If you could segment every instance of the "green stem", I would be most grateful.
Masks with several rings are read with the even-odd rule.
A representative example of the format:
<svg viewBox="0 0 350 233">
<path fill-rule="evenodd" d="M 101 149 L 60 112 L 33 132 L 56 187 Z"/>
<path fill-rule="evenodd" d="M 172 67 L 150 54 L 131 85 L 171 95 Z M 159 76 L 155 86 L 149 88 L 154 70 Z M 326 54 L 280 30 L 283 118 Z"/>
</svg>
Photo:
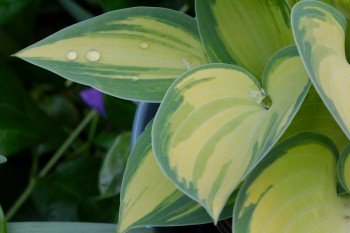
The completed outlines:
<svg viewBox="0 0 350 233">
<path fill-rule="evenodd" d="M 45 177 L 47 173 L 48 173 L 61 157 L 64 153 L 69 147 L 81 132 L 88 124 L 93 118 L 96 114 L 96 110 L 91 110 L 90 112 L 78 126 L 70 135 L 68 138 L 53 156 L 39 173 L 39 178 Z"/>
<path fill-rule="evenodd" d="M 29 183 L 25 189 L 19 197 L 6 214 L 5 219 L 7 223 L 15 214 L 24 203 L 30 195 L 36 183 L 36 179 L 31 179 L 29 182 Z"/>
<path fill-rule="evenodd" d="M 99 119 L 99 115 L 95 115 L 95 116 L 92 120 L 88 133 L 88 141 L 90 144 L 95 136 L 96 131 Z"/>
<path fill-rule="evenodd" d="M 55 165 L 64 153 L 83 130 L 94 117 L 97 113 L 95 110 L 91 110 L 88 114 L 67 139 L 61 146 L 48 162 L 39 173 L 38 177 L 43 178 Z M 19 197 L 11 207 L 7 213 L 5 218 L 8 222 L 24 203 L 28 198 L 32 192 L 37 181 L 37 178 L 33 178 L 31 179 L 30 179 L 29 183 L 25 189 Z"/>
</svg>

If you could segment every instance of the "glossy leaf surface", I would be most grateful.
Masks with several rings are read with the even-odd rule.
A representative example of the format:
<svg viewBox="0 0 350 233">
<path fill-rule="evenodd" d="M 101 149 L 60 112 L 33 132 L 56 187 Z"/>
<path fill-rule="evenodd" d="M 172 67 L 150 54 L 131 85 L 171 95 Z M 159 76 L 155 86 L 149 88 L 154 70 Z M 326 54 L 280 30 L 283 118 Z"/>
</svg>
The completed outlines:
<svg viewBox="0 0 350 233">
<path fill-rule="evenodd" d="M 317 1 L 302 1 L 293 7 L 292 20 L 293 30 L 297 46 L 305 66 L 316 89 L 333 116 L 349 139 L 350 139 L 350 110 L 348 102 L 350 98 L 350 67 L 346 59 L 344 44 L 345 42 L 345 36 L 346 20 L 342 14 L 330 5 Z"/>
<path fill-rule="evenodd" d="M 344 188 L 349 194 L 350 192 L 350 145 L 348 145 L 343 151 L 338 163 L 338 174 L 340 181 L 340 182 Z"/>
<path fill-rule="evenodd" d="M 250 171 L 265 155 L 279 138 L 289 124 L 299 108 L 309 88 L 310 83 L 294 45 L 282 50 L 272 58 L 265 71 L 263 78 L 263 86 L 248 72 L 236 66 L 224 64 L 217 64 L 205 65 L 192 70 L 180 77 L 170 88 L 165 97 L 155 118 L 153 129 L 153 145 L 156 157 L 166 175 L 182 190 L 205 207 L 212 217 L 216 221 L 226 201 L 231 193 Z M 265 105 L 269 106 L 268 111 Z M 268 93 L 268 97 L 263 96 Z"/>
<path fill-rule="evenodd" d="M 172 182 L 165 177 L 155 159 L 152 151 L 151 138 L 151 125 L 148 125 L 139 138 L 129 158 L 123 181 L 121 196 L 121 205 L 119 215 L 119 233 L 125 232 L 128 228 L 143 226 L 165 226 L 188 225 L 212 222 L 210 217 L 202 207 L 197 203 L 178 190 Z M 232 208 L 235 195 L 233 195 L 220 218 L 227 218 L 232 216 Z"/>
<path fill-rule="evenodd" d="M 282 232 L 289 233 L 303 232 L 314 233 L 348 233 L 350 228 L 349 218 L 350 214 L 350 197 L 337 197 L 337 161 L 338 153 L 334 144 L 327 137 L 317 134 L 307 133 L 297 135 L 283 142 L 273 149 L 269 154 L 252 172 L 248 177 L 240 192 L 235 206 L 233 218 L 233 231 L 243 233 L 278 233 Z"/>
<path fill-rule="evenodd" d="M 201 37 L 206 51 L 209 57 L 212 62 L 220 62 L 232 64 L 236 64 L 246 69 L 254 74 L 259 80 L 269 59 L 280 49 L 290 44 L 294 44 L 290 24 L 290 9 L 288 5 L 285 1 L 272 1 L 250 0 L 241 1 L 223 0 L 198 0 L 196 3 L 196 11 Z"/>
<path fill-rule="evenodd" d="M 189 69 L 203 63 L 207 63 L 207 59 L 200 42 L 196 23 L 194 19 L 182 13 L 166 9 L 140 7 L 110 12 L 64 29 L 21 51 L 15 55 L 29 62 L 42 67 L 73 81 L 91 86 L 108 94 L 122 98 L 149 101 L 160 101 L 167 89 L 177 76 Z"/>
</svg>

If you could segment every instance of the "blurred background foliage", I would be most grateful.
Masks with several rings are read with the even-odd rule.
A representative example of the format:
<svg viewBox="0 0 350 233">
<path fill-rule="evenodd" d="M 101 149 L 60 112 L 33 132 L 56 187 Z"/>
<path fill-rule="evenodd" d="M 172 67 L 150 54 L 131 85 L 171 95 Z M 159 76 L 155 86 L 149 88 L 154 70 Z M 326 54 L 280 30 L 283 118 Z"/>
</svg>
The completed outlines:
<svg viewBox="0 0 350 233">
<path fill-rule="evenodd" d="M 83 100 L 80 93 L 88 87 L 69 82 L 49 72 L 14 58 L 11 55 L 63 28 L 85 19 L 110 11 L 128 7 L 141 6 L 164 7 L 182 11 L 194 17 L 194 0 L 49 0 L 0 0 L 0 155 L 7 156 L 7 163 L 0 165 L 0 203 L 9 221 L 71 221 L 116 222 L 119 202 L 119 194 L 122 175 L 129 154 L 130 134 L 136 103 L 102 95 L 103 114 L 95 113 L 89 106 L 97 107 L 90 103 L 94 95 Z M 52 160 L 53 155 L 58 159 Z"/>
</svg>

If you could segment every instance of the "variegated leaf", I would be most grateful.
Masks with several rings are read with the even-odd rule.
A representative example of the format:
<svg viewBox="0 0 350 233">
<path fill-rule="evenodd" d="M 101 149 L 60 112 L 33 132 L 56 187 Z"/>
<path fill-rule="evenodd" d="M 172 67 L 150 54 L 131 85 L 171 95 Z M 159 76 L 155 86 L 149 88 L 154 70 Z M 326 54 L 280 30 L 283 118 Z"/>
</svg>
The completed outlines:
<svg viewBox="0 0 350 233">
<path fill-rule="evenodd" d="M 350 143 L 344 150 L 339 160 L 338 165 L 338 174 L 340 182 L 344 188 L 349 194 L 350 192 Z"/>
<path fill-rule="evenodd" d="M 231 193 L 244 178 L 265 155 L 279 138 L 286 128 L 298 110 L 309 88 L 310 83 L 295 46 L 289 46 L 278 52 L 271 60 L 267 66 L 263 78 L 263 86 L 247 71 L 236 66 L 224 64 L 213 64 L 201 66 L 188 72 L 175 81 L 167 93 L 157 113 L 153 127 L 153 149 L 157 159 L 166 175 L 182 190 L 205 207 L 212 217 L 216 221 L 226 201 Z"/>
<path fill-rule="evenodd" d="M 261 78 L 264 68 L 271 57 L 280 49 L 286 46 L 294 43 L 290 25 L 290 8 L 284 0 L 275 1 L 247 0 L 242 1 L 222 0 L 198 0 L 196 3 L 196 11 L 202 42 L 209 57 L 212 62 L 222 62 L 232 64 L 236 64 L 246 69 L 254 74 L 259 79 Z"/>
<path fill-rule="evenodd" d="M 344 46 L 346 21 L 343 15 L 333 7 L 319 1 L 302 1 L 293 7 L 292 20 L 293 30 L 297 46 L 305 66 L 316 89 L 333 116 L 349 139 L 350 139 L 350 110 L 348 101 L 350 100 L 350 67 L 346 59 Z"/>
<path fill-rule="evenodd" d="M 29 62 L 42 67 L 73 81 L 91 86 L 113 96 L 129 99 L 151 101 L 157 102 L 161 100 L 165 92 L 175 78 L 187 70 L 200 64 L 207 63 L 207 59 L 202 47 L 198 33 L 196 21 L 192 18 L 182 13 L 167 9 L 138 7 L 111 12 L 102 15 L 82 22 L 62 30 L 35 44 L 21 51 L 15 55 Z"/>
<path fill-rule="evenodd" d="M 337 161 L 338 153 L 334 144 L 326 137 L 318 134 L 304 133 L 295 136 L 283 142 L 273 149 L 265 159 L 251 172 L 239 193 L 233 216 L 233 231 L 241 233 L 307 233 L 348 233 L 350 229 L 350 200 L 349 196 L 341 197 L 337 196 Z"/>
<path fill-rule="evenodd" d="M 65 233 L 110 233 L 115 232 L 117 228 L 116 224 L 89 223 L 76 222 L 18 222 L 14 223 L 8 223 L 8 233 L 60 233 L 64 232 Z M 129 231 L 128 233 L 155 233 L 156 231 L 155 229 L 147 228 L 140 228 L 134 229 Z"/>
<path fill-rule="evenodd" d="M 189 225 L 212 222 L 212 220 L 205 210 L 199 204 L 188 197 L 183 193 L 177 189 L 173 183 L 165 177 L 156 161 L 152 150 L 151 135 L 151 123 L 146 128 L 139 138 L 129 158 L 123 180 L 121 192 L 121 203 L 119 215 L 118 232 L 122 233 L 133 227 L 146 226 L 166 226 Z M 231 217 L 232 213 L 233 203 L 237 194 L 235 192 L 231 197 L 221 216 L 222 219 Z"/>
</svg>

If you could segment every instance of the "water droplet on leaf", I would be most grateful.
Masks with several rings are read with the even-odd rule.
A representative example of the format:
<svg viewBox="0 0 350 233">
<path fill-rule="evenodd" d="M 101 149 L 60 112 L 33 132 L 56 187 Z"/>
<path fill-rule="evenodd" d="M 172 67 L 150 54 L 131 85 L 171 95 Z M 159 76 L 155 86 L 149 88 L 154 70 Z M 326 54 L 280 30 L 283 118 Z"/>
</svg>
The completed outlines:
<svg viewBox="0 0 350 233">
<path fill-rule="evenodd" d="M 182 62 L 185 68 L 187 68 L 187 70 L 190 70 L 192 67 L 190 63 L 190 61 L 189 63 L 186 59 L 182 59 Z"/>
<path fill-rule="evenodd" d="M 99 52 L 95 50 L 91 50 L 87 52 L 85 56 L 87 60 L 92 61 L 90 62 L 95 62 L 99 60 L 101 56 L 100 52 Z"/>
<path fill-rule="evenodd" d="M 78 54 L 74 51 L 71 50 L 67 52 L 66 57 L 69 61 L 72 61 L 76 59 L 78 55 L 76 55 Z"/>
<path fill-rule="evenodd" d="M 150 45 L 146 42 L 141 42 L 140 44 L 139 42 L 139 47 L 143 49 L 147 49 L 149 46 Z"/>
<path fill-rule="evenodd" d="M 139 79 L 139 77 L 135 76 L 134 75 L 131 79 L 133 80 L 131 81 L 138 81 Z"/>
<path fill-rule="evenodd" d="M 257 103 L 260 104 L 265 97 L 265 95 L 263 95 L 263 94 L 260 90 L 256 90 L 250 89 L 249 92 L 250 97 Z"/>
</svg>

